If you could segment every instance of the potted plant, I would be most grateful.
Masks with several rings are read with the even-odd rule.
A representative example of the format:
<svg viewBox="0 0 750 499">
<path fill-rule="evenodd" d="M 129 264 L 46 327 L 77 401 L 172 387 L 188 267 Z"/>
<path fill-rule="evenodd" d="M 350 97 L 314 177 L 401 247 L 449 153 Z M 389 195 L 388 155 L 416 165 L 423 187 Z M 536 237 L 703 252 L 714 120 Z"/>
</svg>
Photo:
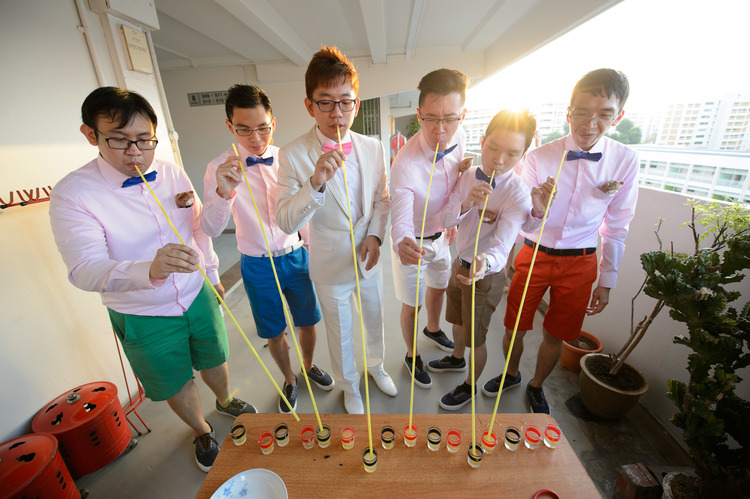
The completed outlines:
<svg viewBox="0 0 750 499">
<path fill-rule="evenodd" d="M 603 344 L 597 337 L 592 334 L 585 331 L 580 331 L 580 336 L 576 340 L 568 341 L 564 341 L 560 359 L 560 363 L 570 371 L 577 373 L 581 371 L 580 360 L 584 355 L 591 353 L 600 353 L 603 349 Z"/>
<path fill-rule="evenodd" d="M 750 211 L 742 204 L 727 205 L 714 202 L 704 204 L 691 200 L 691 220 L 685 224 L 693 231 L 694 249 L 692 255 L 663 250 L 644 253 L 640 257 L 646 276 L 642 291 L 657 301 L 652 312 L 637 326 L 636 345 L 662 307 L 668 307 L 670 318 L 686 324 L 688 334 L 675 337 L 673 341 L 690 349 L 687 362 L 688 382 L 668 379 L 668 397 L 678 409 L 670 421 L 683 431 L 684 439 L 695 462 L 700 495 L 706 497 L 740 497 L 750 483 L 750 448 L 750 431 L 747 427 L 750 416 L 750 403 L 737 395 L 734 389 L 741 380 L 736 371 L 750 365 L 750 302 L 738 309 L 729 305 L 741 297 L 738 291 L 727 290 L 725 286 L 741 281 L 750 265 Z M 612 356 L 613 368 L 622 364 L 632 347 L 617 356 Z"/>
</svg>

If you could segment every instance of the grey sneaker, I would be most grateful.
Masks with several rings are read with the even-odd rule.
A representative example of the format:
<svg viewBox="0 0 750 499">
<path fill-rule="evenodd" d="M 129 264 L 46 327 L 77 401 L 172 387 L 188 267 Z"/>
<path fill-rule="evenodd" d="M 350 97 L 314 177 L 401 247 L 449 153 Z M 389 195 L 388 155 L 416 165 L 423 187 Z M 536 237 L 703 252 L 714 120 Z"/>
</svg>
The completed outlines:
<svg viewBox="0 0 750 499">
<path fill-rule="evenodd" d="M 233 398 L 227 407 L 222 407 L 216 400 L 216 410 L 221 414 L 223 414 L 233 418 L 235 418 L 241 414 L 253 413 L 257 413 L 257 410 L 250 404 L 238 398 Z"/>
<path fill-rule="evenodd" d="M 454 411 L 459 409 L 466 405 L 471 399 L 471 386 L 462 383 L 455 388 L 454 390 L 443 396 L 440 400 L 439 404 L 444 410 Z"/>
<path fill-rule="evenodd" d="M 430 371 L 437 372 L 449 371 L 462 372 L 466 371 L 466 363 L 465 359 L 455 359 L 452 355 L 450 355 L 442 358 L 442 359 L 430 361 L 427 367 Z M 455 361 L 459 360 L 459 362 Z"/>
<path fill-rule="evenodd" d="M 221 448 L 215 438 L 213 427 L 207 422 L 211 429 L 211 433 L 206 433 L 195 438 L 193 442 L 195 446 L 195 456 L 196 462 L 201 470 L 205 472 L 209 472 Z"/>
<path fill-rule="evenodd" d="M 441 329 L 435 333 L 429 332 L 426 326 L 423 330 L 424 335 L 435 342 L 442 350 L 448 352 L 452 352 L 454 347 L 454 342 L 450 340 L 447 336 Z"/>
<path fill-rule="evenodd" d="M 327 373 L 313 364 L 312 368 L 307 373 L 308 378 L 316 384 L 320 388 L 326 391 L 330 391 L 335 385 L 335 383 L 331 376 Z"/>
<path fill-rule="evenodd" d="M 279 397 L 279 412 L 282 414 L 288 414 L 292 412 L 297 410 L 297 388 L 300 384 L 296 382 L 294 386 L 288 385 L 285 380 L 284 387 L 281 391 L 283 391 L 286 398 L 292 406 L 292 410 L 289 409 L 289 407 L 283 398 Z M 295 376 L 295 381 L 299 381 Z"/>
<path fill-rule="evenodd" d="M 420 355 L 417 355 L 415 362 L 415 371 L 414 378 L 417 385 L 423 388 L 429 388 L 432 386 L 432 382 L 430 376 L 424 369 L 423 363 Z M 408 353 L 405 357 L 405 363 L 411 376 L 412 362 L 412 358 L 408 357 Z"/>
<path fill-rule="evenodd" d="M 488 397 L 496 397 L 499 391 L 502 374 L 491 379 L 484 384 L 482 388 L 482 393 Z M 503 387 L 503 391 L 507 390 L 514 387 L 520 386 L 521 378 L 520 372 L 514 377 L 506 373 L 506 379 Z"/>
</svg>

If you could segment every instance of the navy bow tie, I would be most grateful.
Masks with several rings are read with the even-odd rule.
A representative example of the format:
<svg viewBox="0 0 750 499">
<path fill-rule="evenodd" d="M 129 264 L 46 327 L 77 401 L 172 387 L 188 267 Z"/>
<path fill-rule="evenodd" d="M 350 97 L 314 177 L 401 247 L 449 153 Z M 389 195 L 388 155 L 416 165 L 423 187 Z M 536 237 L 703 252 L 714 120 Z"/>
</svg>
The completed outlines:
<svg viewBox="0 0 750 499">
<path fill-rule="evenodd" d="M 453 151 L 457 146 L 457 144 L 441 152 L 438 152 L 436 156 L 435 160 L 436 164 L 439 161 L 446 155 Z"/>
<path fill-rule="evenodd" d="M 591 160 L 597 162 L 602 158 L 602 153 L 594 153 L 584 152 L 568 151 L 566 157 L 566 161 L 581 159 Z"/>
<path fill-rule="evenodd" d="M 139 176 L 134 177 L 130 177 L 124 181 L 121 187 L 123 188 L 131 186 L 136 185 L 143 182 L 142 178 Z M 155 180 L 157 173 L 156 171 L 152 171 L 143 175 L 149 183 Z"/>
<path fill-rule="evenodd" d="M 494 189 L 496 185 L 496 181 L 495 179 L 488 176 L 483 172 L 481 168 L 477 168 L 476 171 L 476 179 L 486 182 L 486 183 L 490 183 L 490 179 L 491 181 L 491 187 Z"/>
<path fill-rule="evenodd" d="M 251 156 L 246 159 L 246 162 L 247 166 L 253 166 L 261 163 L 269 166 L 273 164 L 274 159 L 273 156 L 267 158 L 263 158 L 253 157 Z"/>
</svg>

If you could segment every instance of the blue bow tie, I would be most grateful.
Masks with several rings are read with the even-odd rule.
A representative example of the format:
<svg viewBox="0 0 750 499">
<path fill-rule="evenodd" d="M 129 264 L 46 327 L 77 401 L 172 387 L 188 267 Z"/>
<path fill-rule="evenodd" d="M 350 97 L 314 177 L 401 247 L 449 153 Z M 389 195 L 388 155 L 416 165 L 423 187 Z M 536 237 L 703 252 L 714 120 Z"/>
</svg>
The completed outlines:
<svg viewBox="0 0 750 499">
<path fill-rule="evenodd" d="M 251 156 L 246 159 L 246 162 L 247 166 L 254 166 L 260 163 L 264 164 L 269 166 L 273 164 L 274 159 L 273 156 L 267 158 L 263 158 L 253 157 Z"/>
<path fill-rule="evenodd" d="M 143 182 L 142 178 L 139 176 L 134 177 L 130 177 L 124 181 L 121 187 L 123 188 L 131 186 L 136 185 Z M 155 180 L 157 173 L 156 171 L 152 171 L 143 175 L 149 183 Z"/>
<path fill-rule="evenodd" d="M 482 170 L 481 168 L 477 168 L 476 171 L 476 179 L 483 181 L 487 183 L 490 183 L 491 177 L 486 175 Z M 492 177 L 491 186 L 494 189 L 496 185 L 496 180 Z"/>
<path fill-rule="evenodd" d="M 436 156 L 435 160 L 436 164 L 439 161 L 446 155 L 453 151 L 457 146 L 457 144 L 456 144 L 451 147 L 441 152 L 438 152 Z"/>
<path fill-rule="evenodd" d="M 584 152 L 568 151 L 566 157 L 566 161 L 581 159 L 591 160 L 597 162 L 602 158 L 602 153 L 594 153 Z"/>
</svg>

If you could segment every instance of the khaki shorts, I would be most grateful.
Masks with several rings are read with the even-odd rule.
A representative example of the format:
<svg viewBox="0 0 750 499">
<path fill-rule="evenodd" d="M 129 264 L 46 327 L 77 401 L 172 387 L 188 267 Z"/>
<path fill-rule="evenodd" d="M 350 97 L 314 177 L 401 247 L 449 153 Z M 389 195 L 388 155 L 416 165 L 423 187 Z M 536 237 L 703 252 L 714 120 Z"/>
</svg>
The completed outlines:
<svg viewBox="0 0 750 499">
<path fill-rule="evenodd" d="M 475 283 L 475 303 L 474 310 L 475 314 L 474 339 L 475 347 L 484 345 L 492 315 L 496 309 L 504 293 L 505 276 L 503 271 L 487 275 Z M 462 326 L 467 347 L 470 347 L 472 311 L 471 306 L 471 286 L 464 284 L 457 279 L 457 275 L 469 276 L 469 270 L 461 266 L 457 257 L 452 263 L 451 274 L 446 293 L 447 298 L 446 311 L 446 320 L 454 325 Z"/>
</svg>

